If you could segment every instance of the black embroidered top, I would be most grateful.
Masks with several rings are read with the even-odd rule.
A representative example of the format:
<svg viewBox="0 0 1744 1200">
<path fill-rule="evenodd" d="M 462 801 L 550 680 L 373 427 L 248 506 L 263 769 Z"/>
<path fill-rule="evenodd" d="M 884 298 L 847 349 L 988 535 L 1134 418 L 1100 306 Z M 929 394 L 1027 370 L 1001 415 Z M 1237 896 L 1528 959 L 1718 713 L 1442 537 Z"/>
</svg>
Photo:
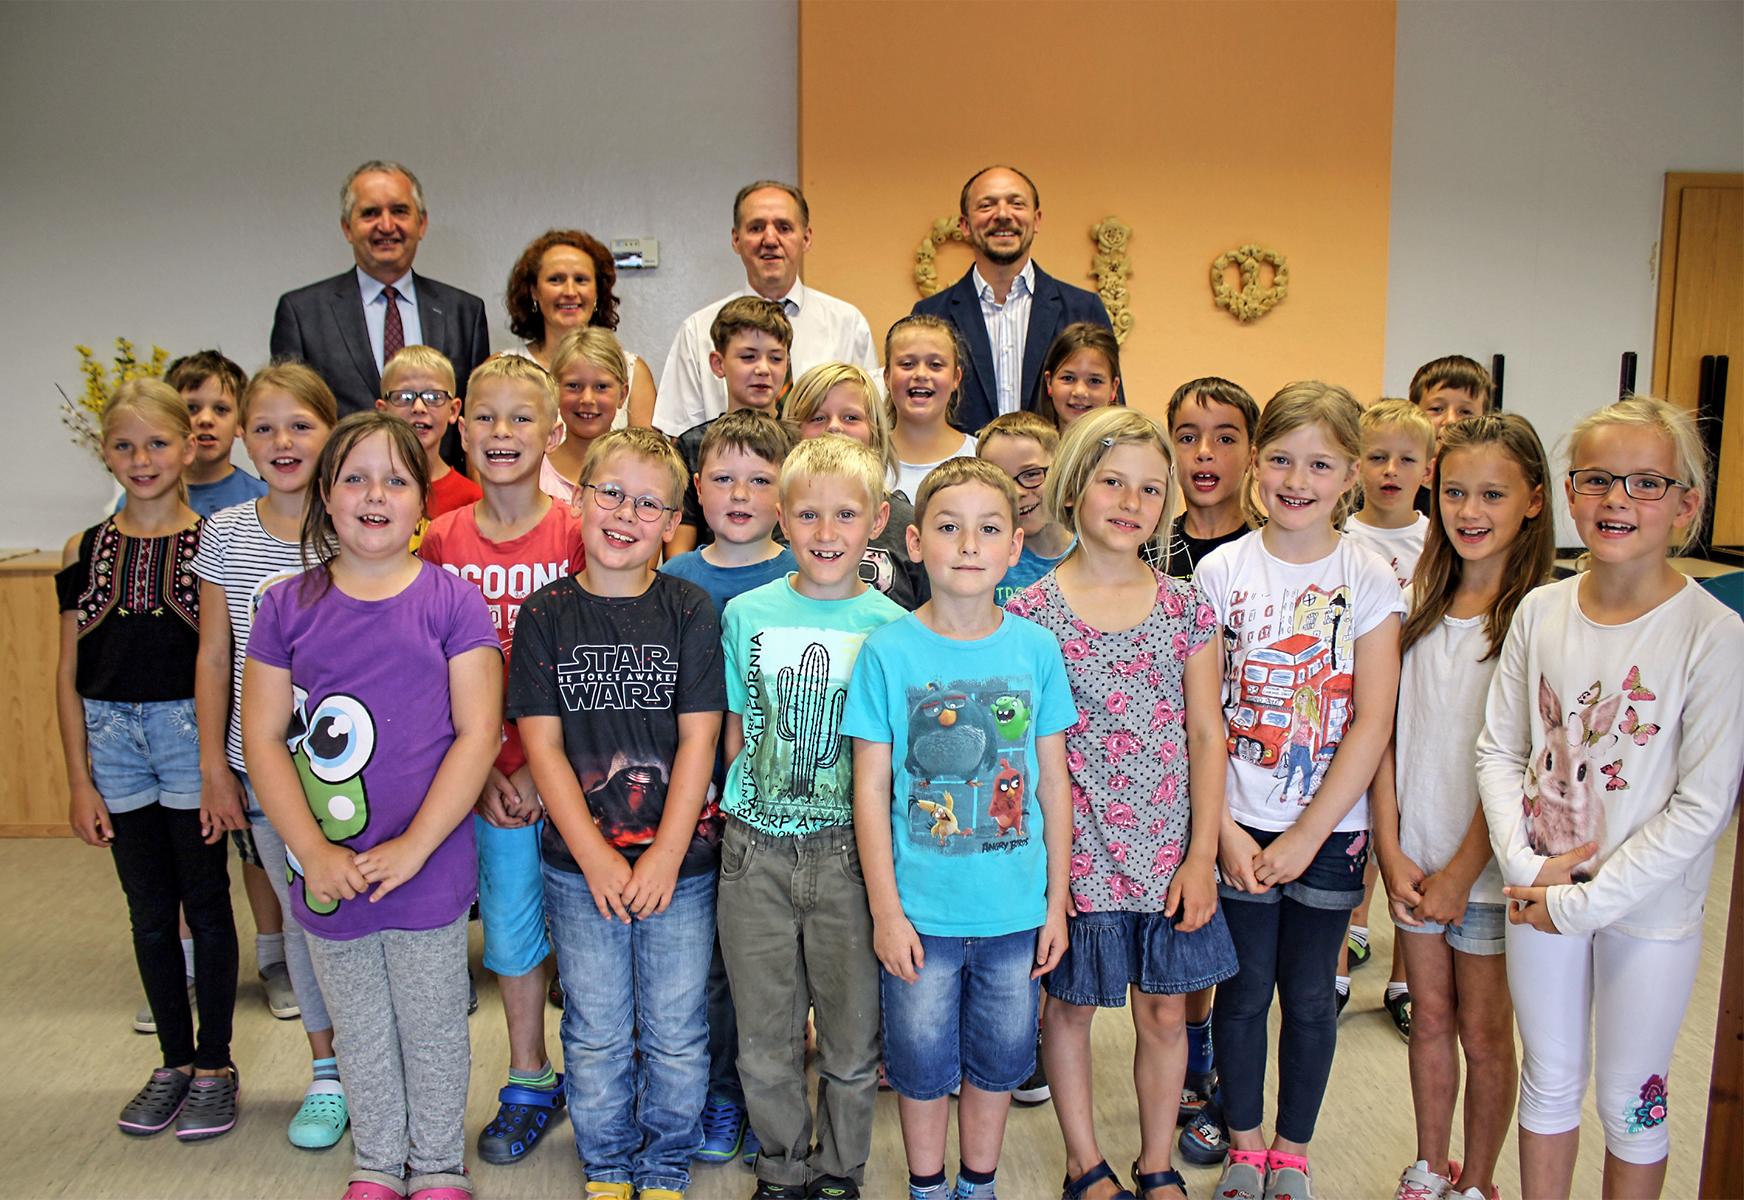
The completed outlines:
<svg viewBox="0 0 1744 1200">
<path fill-rule="evenodd" d="M 78 650 L 75 679 L 77 693 L 83 698 L 136 703 L 192 698 L 198 642 L 200 581 L 192 569 L 203 520 L 175 534 L 143 539 L 124 535 L 110 518 L 82 535 L 77 560 L 57 573 L 55 580 L 60 610 L 77 616 Z"/>
</svg>

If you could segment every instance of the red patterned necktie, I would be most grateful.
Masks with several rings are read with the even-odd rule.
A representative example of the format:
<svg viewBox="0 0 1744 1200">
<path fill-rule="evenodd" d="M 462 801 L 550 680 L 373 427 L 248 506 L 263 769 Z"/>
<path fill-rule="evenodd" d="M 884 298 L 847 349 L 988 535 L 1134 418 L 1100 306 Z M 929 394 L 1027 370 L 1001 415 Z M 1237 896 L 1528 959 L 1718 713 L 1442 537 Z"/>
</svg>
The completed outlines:
<svg viewBox="0 0 1744 1200">
<path fill-rule="evenodd" d="M 383 288 L 383 293 L 386 303 L 383 334 L 383 367 L 404 348 L 404 332 L 402 318 L 399 308 L 399 295 L 394 287 L 390 285 Z"/>
</svg>

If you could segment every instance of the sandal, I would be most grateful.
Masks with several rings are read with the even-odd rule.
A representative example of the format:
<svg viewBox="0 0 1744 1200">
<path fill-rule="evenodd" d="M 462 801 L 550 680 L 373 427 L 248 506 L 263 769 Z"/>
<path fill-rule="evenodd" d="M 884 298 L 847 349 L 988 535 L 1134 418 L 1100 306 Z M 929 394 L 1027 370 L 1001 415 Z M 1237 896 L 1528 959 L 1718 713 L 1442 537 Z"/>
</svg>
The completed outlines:
<svg viewBox="0 0 1744 1200">
<path fill-rule="evenodd" d="M 1081 1200 L 1091 1186 L 1104 1180 L 1113 1179 L 1119 1187 L 1119 1181 L 1107 1162 L 1104 1160 L 1087 1170 L 1075 1180 L 1068 1177 L 1062 1183 L 1062 1200 Z M 1134 1194 L 1122 1185 L 1110 1200 L 1139 1200 Z"/>
<path fill-rule="evenodd" d="M 1131 1173 L 1140 1197 L 1147 1197 L 1152 1190 L 1168 1187 L 1179 1188 L 1183 1197 L 1188 1195 L 1186 1181 L 1180 1172 L 1171 1168 L 1159 1172 L 1145 1173 L 1140 1170 L 1139 1162 L 1135 1160 L 1132 1165 Z"/>
<path fill-rule="evenodd" d="M 122 1110 L 117 1123 L 121 1132 L 133 1136 L 146 1136 L 160 1132 L 176 1120 L 186 1102 L 192 1082 L 190 1075 L 174 1069 L 165 1067 L 154 1070 L 148 1082 Z"/>
<path fill-rule="evenodd" d="M 478 1136 L 478 1154 L 487 1163 L 500 1166 L 517 1162 L 533 1149 L 557 1115 L 565 1109 L 564 1076 L 559 1072 L 555 1087 L 549 1090 L 510 1084 L 499 1090 L 500 1108 L 495 1118 Z"/>
</svg>

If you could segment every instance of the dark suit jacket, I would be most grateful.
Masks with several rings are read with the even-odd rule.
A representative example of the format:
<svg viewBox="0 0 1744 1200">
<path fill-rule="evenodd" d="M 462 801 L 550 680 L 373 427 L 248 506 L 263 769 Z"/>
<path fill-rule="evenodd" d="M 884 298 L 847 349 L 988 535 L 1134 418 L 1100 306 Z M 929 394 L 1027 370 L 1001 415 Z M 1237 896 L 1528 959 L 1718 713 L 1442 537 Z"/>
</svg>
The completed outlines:
<svg viewBox="0 0 1744 1200">
<path fill-rule="evenodd" d="M 270 339 L 272 358 L 295 358 L 316 370 L 334 391 L 341 415 L 372 408 L 380 392 L 380 372 L 374 361 L 355 268 L 341 274 L 287 293 L 279 299 Z M 460 390 L 474 368 L 490 354 L 484 304 L 480 298 L 425 276 L 413 275 L 423 342 L 445 353 L 452 363 Z"/>
<path fill-rule="evenodd" d="M 953 285 L 917 302 L 911 311 L 939 316 L 953 323 L 969 347 L 970 359 L 962 386 L 955 426 L 971 434 L 999 414 L 992 351 L 971 270 Z M 1098 294 L 1060 282 L 1035 266 L 1035 290 L 1026 337 L 1019 394 L 1023 410 L 1034 410 L 1043 361 L 1053 340 L 1067 325 L 1085 321 L 1111 327 L 1111 321 Z"/>
</svg>

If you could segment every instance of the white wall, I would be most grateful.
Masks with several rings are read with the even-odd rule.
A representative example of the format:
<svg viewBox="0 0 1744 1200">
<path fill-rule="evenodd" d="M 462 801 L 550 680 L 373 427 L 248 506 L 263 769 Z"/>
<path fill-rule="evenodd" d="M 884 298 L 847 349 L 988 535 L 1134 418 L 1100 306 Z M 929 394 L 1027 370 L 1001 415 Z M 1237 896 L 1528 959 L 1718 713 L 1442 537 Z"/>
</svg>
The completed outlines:
<svg viewBox="0 0 1744 1200">
<path fill-rule="evenodd" d="M 792 0 L 681 0 L 555 3 L 280 2 L 255 4 L 7 3 L 0 14 L 0 339 L 8 381 L 0 397 L 10 455 L 0 486 L 0 546 L 54 546 L 93 521 L 113 487 L 95 459 L 73 446 L 59 424 L 55 384 L 79 390 L 75 342 L 107 348 L 118 334 L 179 353 L 216 344 L 250 370 L 264 363 L 276 296 L 351 265 L 338 228 L 338 191 L 349 169 L 372 156 L 402 160 L 421 176 L 432 217 L 417 269 L 486 298 L 494 346 L 511 344 L 501 297 L 509 268 L 525 242 L 551 225 L 580 226 L 599 237 L 652 236 L 660 239 L 661 267 L 620 275 L 621 338 L 657 375 L 682 316 L 743 282 L 743 268 L 728 246 L 732 195 L 745 181 L 796 176 L 796 7 Z"/>
<path fill-rule="evenodd" d="M 1664 172 L 1744 170 L 1744 6 L 1734 2 L 1571 0 L 1492 3 L 1473 0 L 1406 0 L 1398 5 L 1386 372 L 1387 393 L 1402 395 L 1416 366 L 1443 353 L 1466 353 L 1487 364 L 1494 352 L 1506 355 L 1505 404 L 1534 421 L 1552 455 L 1578 416 L 1615 398 L 1620 353 L 1638 352 L 1637 387 L 1651 387 L 1656 281 L 1652 264 L 1661 226 Z M 1575 544 L 1565 518 L 1559 544 Z"/>
</svg>

